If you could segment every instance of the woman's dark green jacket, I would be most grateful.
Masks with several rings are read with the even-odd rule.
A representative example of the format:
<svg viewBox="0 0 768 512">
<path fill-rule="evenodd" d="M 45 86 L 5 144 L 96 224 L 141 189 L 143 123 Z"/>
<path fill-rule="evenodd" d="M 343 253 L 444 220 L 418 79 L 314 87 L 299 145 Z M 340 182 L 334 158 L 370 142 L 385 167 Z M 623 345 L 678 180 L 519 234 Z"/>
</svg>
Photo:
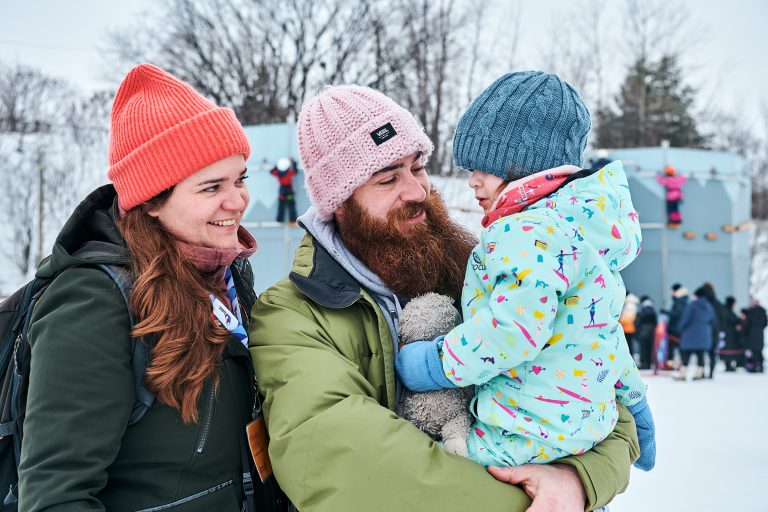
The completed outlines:
<svg viewBox="0 0 768 512">
<path fill-rule="evenodd" d="M 199 422 L 185 426 L 177 411 L 156 401 L 139 423 L 127 426 L 135 399 L 128 312 L 119 290 L 104 272 L 89 265 L 100 263 L 129 265 L 129 257 L 114 222 L 114 189 L 108 185 L 92 193 L 76 210 L 57 239 L 51 256 L 40 265 L 38 276 L 58 275 L 44 294 L 34 312 L 30 329 L 31 359 L 30 383 L 20 471 L 20 511 L 71 511 L 88 510 L 131 511 L 143 510 L 194 511 L 241 511 L 243 493 L 240 437 L 251 415 L 253 400 L 253 377 L 247 349 L 233 337 L 220 364 L 218 390 L 209 383 L 203 390 L 198 404 Z M 236 274 L 241 302 L 252 302 L 252 277 L 247 263 Z"/>
</svg>

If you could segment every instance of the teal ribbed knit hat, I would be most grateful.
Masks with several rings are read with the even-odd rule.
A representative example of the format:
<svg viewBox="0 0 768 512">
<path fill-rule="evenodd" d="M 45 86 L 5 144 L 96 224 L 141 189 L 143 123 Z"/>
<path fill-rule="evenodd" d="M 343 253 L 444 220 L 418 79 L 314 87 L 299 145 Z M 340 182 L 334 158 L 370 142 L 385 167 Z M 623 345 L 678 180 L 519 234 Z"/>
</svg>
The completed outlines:
<svg viewBox="0 0 768 512">
<path fill-rule="evenodd" d="M 567 164 L 581 166 L 591 124 L 589 112 L 574 89 L 555 75 L 541 72 L 527 71 L 506 74 L 495 81 L 472 102 L 458 123 L 453 146 L 454 164 L 468 170 L 478 170 L 506 179 L 515 180 L 537 172 Z"/>
</svg>

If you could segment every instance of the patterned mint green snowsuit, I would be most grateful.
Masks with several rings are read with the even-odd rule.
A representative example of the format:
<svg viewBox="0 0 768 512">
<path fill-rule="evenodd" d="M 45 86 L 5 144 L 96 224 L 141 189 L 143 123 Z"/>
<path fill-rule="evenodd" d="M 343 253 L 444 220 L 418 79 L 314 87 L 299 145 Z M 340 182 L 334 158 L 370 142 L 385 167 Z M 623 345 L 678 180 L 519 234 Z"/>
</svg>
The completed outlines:
<svg viewBox="0 0 768 512">
<path fill-rule="evenodd" d="M 484 230 L 468 264 L 462 298 L 464 321 L 442 340 L 441 355 L 446 376 L 459 386 L 478 385 L 471 409 L 476 418 L 468 440 L 469 457 L 485 465 L 518 465 L 528 463 L 547 463 L 564 456 L 588 450 L 612 432 L 618 415 L 615 400 L 627 406 L 639 402 L 647 391 L 630 354 L 618 320 L 626 293 L 619 271 L 634 260 L 640 249 L 641 237 L 637 214 L 633 207 L 622 163 L 617 161 L 588 176 L 576 179 L 520 212 L 499 219 Z"/>
</svg>

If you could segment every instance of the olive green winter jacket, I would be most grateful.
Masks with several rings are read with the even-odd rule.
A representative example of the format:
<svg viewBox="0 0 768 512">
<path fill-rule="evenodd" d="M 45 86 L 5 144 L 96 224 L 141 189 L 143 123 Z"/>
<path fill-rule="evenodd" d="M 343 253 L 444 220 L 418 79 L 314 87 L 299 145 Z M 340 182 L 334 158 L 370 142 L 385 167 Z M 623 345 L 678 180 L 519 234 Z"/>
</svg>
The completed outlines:
<svg viewBox="0 0 768 512">
<path fill-rule="evenodd" d="M 199 422 L 185 426 L 177 410 L 156 401 L 138 423 L 127 426 L 135 400 L 128 312 L 125 301 L 112 279 L 91 264 L 129 265 L 129 257 L 115 225 L 114 189 L 108 185 L 91 194 L 77 209 L 57 239 L 52 255 L 39 266 L 38 277 L 57 276 L 34 309 L 29 335 L 31 348 L 30 382 L 20 470 L 19 511 L 134 511 L 138 510 L 199 511 L 240 511 L 244 495 L 240 438 L 251 415 L 253 400 L 253 377 L 247 349 L 233 337 L 220 363 L 218 391 L 209 382 L 198 401 Z M 235 273 L 239 295 L 251 291 L 250 266 Z"/>
<path fill-rule="evenodd" d="M 316 240 L 307 234 L 297 251 L 291 275 L 261 294 L 252 312 L 249 345 L 260 387 L 265 396 L 264 404 L 270 438 L 269 452 L 277 480 L 290 499 L 301 512 L 401 511 L 440 512 L 469 510 L 523 512 L 531 502 L 520 488 L 496 481 L 475 462 L 445 453 L 436 443 L 393 412 L 396 406 L 393 344 L 387 322 L 372 297 L 344 270 Z M 584 455 L 559 460 L 575 467 L 587 491 L 587 509 L 603 505 L 627 487 L 631 463 L 639 456 L 634 420 L 625 408 L 621 407 L 617 428 L 608 438 Z"/>
</svg>

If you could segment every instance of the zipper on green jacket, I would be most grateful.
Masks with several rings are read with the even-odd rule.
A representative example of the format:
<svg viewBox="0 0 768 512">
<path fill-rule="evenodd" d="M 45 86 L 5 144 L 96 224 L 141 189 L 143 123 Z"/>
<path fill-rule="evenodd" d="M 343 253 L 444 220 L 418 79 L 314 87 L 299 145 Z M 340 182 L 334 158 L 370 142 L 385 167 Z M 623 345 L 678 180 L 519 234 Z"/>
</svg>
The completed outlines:
<svg viewBox="0 0 768 512">
<path fill-rule="evenodd" d="M 168 509 L 182 505 L 211 494 L 234 484 L 234 480 L 229 480 L 216 485 L 211 488 L 170 503 L 146 509 L 142 509 L 136 512 L 155 512 Z"/>
<path fill-rule="evenodd" d="M 206 410 L 199 440 L 196 450 L 198 454 L 202 453 L 206 445 L 213 417 L 215 400 L 215 387 L 211 384 Z"/>
</svg>

